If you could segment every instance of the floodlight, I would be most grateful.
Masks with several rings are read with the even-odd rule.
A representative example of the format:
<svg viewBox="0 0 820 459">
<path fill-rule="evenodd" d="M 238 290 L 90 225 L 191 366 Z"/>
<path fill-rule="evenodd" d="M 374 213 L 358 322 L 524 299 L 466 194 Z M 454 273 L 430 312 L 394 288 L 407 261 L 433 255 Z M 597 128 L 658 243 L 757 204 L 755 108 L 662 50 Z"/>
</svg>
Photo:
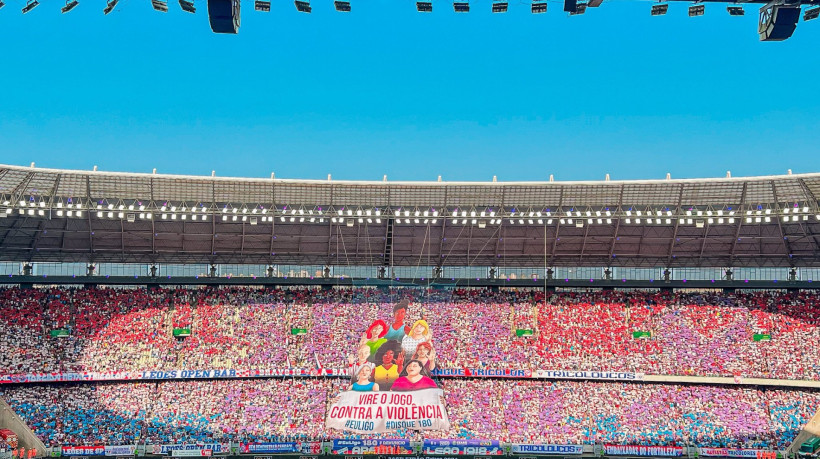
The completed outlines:
<svg viewBox="0 0 820 459">
<path fill-rule="evenodd" d="M 269 12 L 271 7 L 271 2 L 267 0 L 256 0 L 255 3 L 255 10 L 258 11 Z"/>
<path fill-rule="evenodd" d="M 61 9 L 59 10 L 63 12 L 63 14 L 67 13 L 72 10 L 78 5 L 81 3 L 76 0 L 66 0 L 65 5 L 64 7 L 60 8 Z"/>
<path fill-rule="evenodd" d="M 22 9 L 22 13 L 25 14 L 27 13 L 39 5 L 39 1 L 37 0 L 28 0 L 26 6 Z"/>
<path fill-rule="evenodd" d="M 508 8 L 508 3 L 506 2 L 494 2 L 492 5 L 492 12 L 495 13 L 502 13 L 507 12 Z"/>
<path fill-rule="evenodd" d="M 119 0 L 109 0 L 106 7 L 105 7 L 103 11 L 105 15 L 109 14 L 114 9 L 117 4 Z"/>
<path fill-rule="evenodd" d="M 804 15 L 803 20 L 806 21 L 816 19 L 820 16 L 820 7 L 812 7 L 814 8 L 806 9 Z"/>
<path fill-rule="evenodd" d="M 168 8 L 167 1 L 165 0 L 152 0 L 152 7 L 156 10 L 162 12 L 168 12 Z"/>
<path fill-rule="evenodd" d="M 196 9 L 192 0 L 179 0 L 179 3 L 182 10 L 189 13 L 195 14 L 196 10 Z"/>
<path fill-rule="evenodd" d="M 469 3 L 467 2 L 454 2 L 453 5 L 454 11 L 457 13 L 465 13 L 469 12 Z"/>
<path fill-rule="evenodd" d="M 665 3 L 661 3 L 663 4 L 657 4 L 652 6 L 651 10 L 651 14 L 652 16 L 656 16 L 665 15 L 668 11 L 669 5 Z"/>
<path fill-rule="evenodd" d="M 730 16 L 744 16 L 745 12 L 742 6 L 730 5 L 728 6 L 727 7 L 727 11 Z"/>
<path fill-rule="evenodd" d="M 336 11 L 343 12 L 350 12 L 351 10 L 351 5 L 349 1 L 344 0 L 340 1 L 338 0 L 334 2 L 334 4 Z"/>
<path fill-rule="evenodd" d="M 546 13 L 547 11 L 547 3 L 545 2 L 533 2 L 531 5 L 531 11 L 533 14 L 537 14 Z"/>
<path fill-rule="evenodd" d="M 704 15 L 705 11 L 705 5 L 701 4 L 694 4 L 689 7 L 688 12 L 689 17 L 693 17 L 700 16 Z"/>
<path fill-rule="evenodd" d="M 426 2 L 420 1 L 416 3 L 418 13 L 419 12 L 432 12 L 432 3 L 430 2 Z"/>
<path fill-rule="evenodd" d="M 295 2 L 295 6 L 298 12 L 311 13 L 312 9 L 309 2 L 307 1 L 296 0 Z"/>
</svg>

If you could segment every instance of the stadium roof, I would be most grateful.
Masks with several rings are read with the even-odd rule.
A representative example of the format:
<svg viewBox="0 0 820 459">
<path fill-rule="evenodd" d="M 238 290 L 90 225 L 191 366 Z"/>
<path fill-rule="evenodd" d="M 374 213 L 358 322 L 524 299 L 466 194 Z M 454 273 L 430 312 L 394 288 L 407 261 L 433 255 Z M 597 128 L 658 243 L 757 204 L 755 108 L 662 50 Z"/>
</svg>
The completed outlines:
<svg viewBox="0 0 820 459">
<path fill-rule="evenodd" d="M 62 170 L 0 165 L 0 218 L 0 259 L 10 261 L 76 261 L 162 263 L 253 263 L 361 265 L 534 266 L 819 266 L 820 209 L 816 197 L 820 190 L 820 173 L 743 178 L 561 182 L 389 182 L 232 178 Z"/>
</svg>

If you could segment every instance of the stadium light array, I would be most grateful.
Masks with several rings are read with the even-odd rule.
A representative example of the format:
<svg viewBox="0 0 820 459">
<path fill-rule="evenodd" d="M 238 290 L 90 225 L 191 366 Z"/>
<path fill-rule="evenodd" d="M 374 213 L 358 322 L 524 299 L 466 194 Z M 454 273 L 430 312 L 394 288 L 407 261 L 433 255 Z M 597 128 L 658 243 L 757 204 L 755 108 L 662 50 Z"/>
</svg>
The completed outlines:
<svg viewBox="0 0 820 459">
<path fill-rule="evenodd" d="M 817 19 L 820 15 L 820 6 L 816 7 L 813 7 L 805 10 L 803 20 L 806 21 Z"/>
<path fill-rule="evenodd" d="M 431 2 L 428 2 L 420 1 L 416 3 L 417 11 L 420 12 L 432 12 L 433 8 Z"/>
<path fill-rule="evenodd" d="M 255 11 L 269 12 L 271 8 L 271 2 L 267 0 L 256 0 L 255 3 Z"/>
<path fill-rule="evenodd" d="M 792 202 L 776 204 L 679 206 L 590 206 L 553 208 L 539 207 L 506 207 L 466 206 L 438 208 L 434 207 L 394 207 L 382 208 L 363 206 L 323 207 L 317 206 L 282 206 L 253 203 L 218 203 L 123 200 L 119 199 L 100 199 L 91 203 L 90 207 L 103 218 L 137 220 L 145 220 L 152 211 L 158 220 L 165 213 L 165 220 L 208 221 L 208 214 L 222 214 L 224 222 L 250 222 L 252 217 L 259 223 L 272 223 L 280 217 L 286 218 L 282 222 L 310 224 L 323 223 L 332 216 L 346 225 L 350 220 L 355 224 L 383 224 L 384 215 L 399 225 L 426 225 L 439 223 L 440 217 L 446 217 L 447 224 L 487 226 L 504 224 L 521 225 L 553 225 L 564 219 L 564 224 L 575 225 L 579 221 L 586 225 L 610 225 L 619 222 L 625 225 L 692 225 L 702 228 L 706 225 L 759 224 L 793 223 L 815 221 L 820 210 L 815 203 Z M 82 201 L 76 198 L 27 196 L 22 198 L 0 195 L 0 214 L 30 217 L 81 217 Z"/>
<path fill-rule="evenodd" d="M 531 12 L 534 14 L 539 14 L 546 13 L 547 11 L 547 3 L 545 2 L 540 1 L 536 2 L 531 3 Z"/>
<path fill-rule="evenodd" d="M 664 3 L 660 4 L 652 5 L 651 12 L 651 16 L 658 16 L 665 15 L 668 11 L 669 6 L 667 3 Z"/>
<path fill-rule="evenodd" d="M 106 6 L 103 11 L 104 15 L 108 15 L 116 6 L 119 0 L 109 0 Z"/>
<path fill-rule="evenodd" d="M 468 2 L 454 2 L 453 4 L 454 12 L 459 13 L 468 13 L 470 9 L 469 4 Z"/>
<path fill-rule="evenodd" d="M 309 2 L 307 1 L 296 0 L 295 2 L 295 6 L 298 12 L 311 13 L 312 9 Z"/>
<path fill-rule="evenodd" d="M 28 0 L 26 6 L 22 8 L 22 13 L 25 14 L 29 12 L 39 5 L 39 1 L 37 0 Z"/>
<path fill-rule="evenodd" d="M 343 12 L 350 12 L 351 10 L 351 5 L 349 1 L 342 1 L 336 0 L 334 4 L 336 11 Z"/>
<path fill-rule="evenodd" d="M 727 11 L 730 16 L 743 16 L 745 15 L 745 11 L 742 6 L 733 5 L 729 5 L 728 7 L 727 5 Z"/>
<path fill-rule="evenodd" d="M 705 5 L 701 4 L 693 4 L 695 5 L 691 5 L 688 9 L 688 13 L 689 17 L 692 17 L 703 16 L 705 12 Z"/>
<path fill-rule="evenodd" d="M 157 11 L 158 11 L 166 13 L 168 12 L 168 8 L 167 1 L 163 0 L 152 0 L 152 7 Z"/>
<path fill-rule="evenodd" d="M 179 0 L 179 3 L 182 10 L 189 13 L 195 14 L 196 10 L 194 3 L 190 0 Z"/>
<path fill-rule="evenodd" d="M 61 12 L 64 14 L 70 11 L 76 7 L 80 3 L 76 0 L 67 0 L 65 6 L 61 8 Z"/>
<path fill-rule="evenodd" d="M 493 2 L 492 5 L 492 13 L 503 13 L 507 12 L 508 8 L 508 3 L 506 2 Z"/>
</svg>

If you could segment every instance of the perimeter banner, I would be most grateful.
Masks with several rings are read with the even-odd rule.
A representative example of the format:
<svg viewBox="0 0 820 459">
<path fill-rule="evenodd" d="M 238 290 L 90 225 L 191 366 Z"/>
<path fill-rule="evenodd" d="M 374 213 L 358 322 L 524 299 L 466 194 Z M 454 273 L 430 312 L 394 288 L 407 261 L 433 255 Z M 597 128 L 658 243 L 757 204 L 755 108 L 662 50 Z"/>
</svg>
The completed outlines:
<svg viewBox="0 0 820 459">
<path fill-rule="evenodd" d="M 644 456 L 667 457 L 677 457 L 683 455 L 683 447 L 673 446 L 653 446 L 631 445 L 610 445 L 604 445 L 605 454 L 613 456 Z"/>
<path fill-rule="evenodd" d="M 644 373 L 602 371 L 580 371 L 558 370 L 535 370 L 532 375 L 534 378 L 555 379 L 580 379 L 603 380 L 617 380 L 636 381 L 644 379 Z"/>
<path fill-rule="evenodd" d="M 153 454 L 170 455 L 168 454 L 174 455 L 173 451 L 210 451 L 214 454 L 230 453 L 229 444 L 215 443 L 198 443 L 196 444 L 184 444 L 162 445 L 153 445 L 149 451 Z"/>
<path fill-rule="evenodd" d="M 62 456 L 101 456 L 105 455 L 105 447 L 101 445 L 99 446 L 62 446 L 61 451 Z"/>
<path fill-rule="evenodd" d="M 489 369 L 463 368 L 440 368 L 430 372 L 437 376 L 460 377 L 493 377 L 516 378 L 533 378 L 534 376 L 532 371 L 528 369 L 502 368 Z"/>
<path fill-rule="evenodd" d="M 756 458 L 760 453 L 771 452 L 767 450 L 755 449 L 740 449 L 718 448 L 698 448 L 699 455 L 703 456 L 718 457 L 748 458 Z"/>
<path fill-rule="evenodd" d="M 458 440 L 446 439 L 440 440 L 432 439 L 430 440 L 424 440 L 422 452 L 425 455 L 460 455 L 487 456 L 502 455 L 504 452 L 499 441 L 479 440 Z"/>
<path fill-rule="evenodd" d="M 399 439 L 374 439 L 362 440 L 352 439 L 350 440 L 333 440 L 331 450 L 331 454 L 346 455 L 413 455 L 414 451 L 409 440 Z"/>
<path fill-rule="evenodd" d="M 321 454 L 322 451 L 321 442 L 269 442 L 265 443 L 240 443 L 240 452 L 243 454 L 288 454 L 299 453 L 313 455 Z"/>
<path fill-rule="evenodd" d="M 448 430 L 450 426 L 443 400 L 443 391 L 439 389 L 422 389 L 417 391 L 407 392 L 367 392 L 347 391 L 342 393 L 329 409 L 326 424 L 327 428 L 364 433 L 384 433 L 399 430 Z"/>
<path fill-rule="evenodd" d="M 545 444 L 519 444 L 515 443 L 511 445 L 511 452 L 514 454 L 541 455 L 579 455 L 583 454 L 583 445 L 577 445 Z"/>
<path fill-rule="evenodd" d="M 135 456 L 136 454 L 137 446 L 133 445 L 111 446 L 107 445 L 105 447 L 105 456 Z"/>
</svg>

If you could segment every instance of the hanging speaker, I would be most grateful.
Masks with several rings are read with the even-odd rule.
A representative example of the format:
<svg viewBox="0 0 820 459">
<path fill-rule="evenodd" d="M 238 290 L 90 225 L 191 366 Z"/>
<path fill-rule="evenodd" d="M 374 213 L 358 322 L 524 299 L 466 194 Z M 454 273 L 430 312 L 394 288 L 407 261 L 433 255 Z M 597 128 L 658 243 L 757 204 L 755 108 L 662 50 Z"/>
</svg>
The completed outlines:
<svg viewBox="0 0 820 459">
<path fill-rule="evenodd" d="M 214 33 L 237 34 L 240 24 L 240 4 L 239 0 L 208 0 L 208 15 L 211 28 Z"/>
<path fill-rule="evenodd" d="M 765 6 L 760 9 L 759 28 L 759 36 L 761 41 L 781 41 L 791 37 L 796 27 L 800 14 L 801 9 L 799 5 L 775 5 L 771 6 Z"/>
</svg>

